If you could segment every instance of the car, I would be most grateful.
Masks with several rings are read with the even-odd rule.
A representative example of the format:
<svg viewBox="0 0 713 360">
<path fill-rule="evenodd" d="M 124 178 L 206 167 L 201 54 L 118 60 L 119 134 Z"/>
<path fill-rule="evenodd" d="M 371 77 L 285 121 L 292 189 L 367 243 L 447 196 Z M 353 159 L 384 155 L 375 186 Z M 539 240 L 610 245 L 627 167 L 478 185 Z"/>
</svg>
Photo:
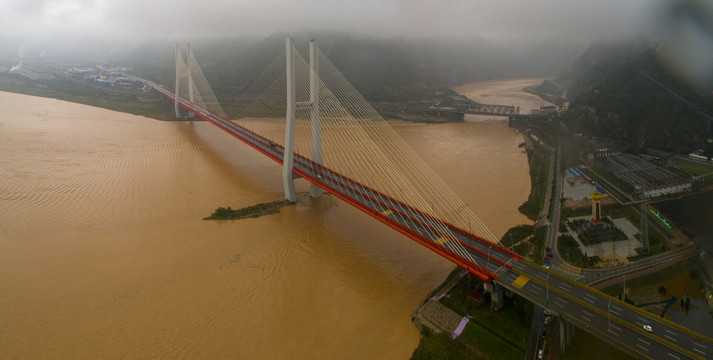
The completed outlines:
<svg viewBox="0 0 713 360">
<path fill-rule="evenodd" d="M 544 309 L 543 314 L 549 316 L 553 315 L 552 314 L 552 312 L 550 310 L 546 309 Z"/>
<path fill-rule="evenodd" d="M 648 332 L 652 333 L 652 327 L 649 325 L 643 325 L 643 329 Z"/>
<path fill-rule="evenodd" d="M 543 359 L 543 350 L 539 350 L 538 353 L 538 359 Z"/>
<path fill-rule="evenodd" d="M 551 316 L 546 316 L 544 322 L 545 325 L 549 325 L 549 324 L 551 320 Z"/>
</svg>

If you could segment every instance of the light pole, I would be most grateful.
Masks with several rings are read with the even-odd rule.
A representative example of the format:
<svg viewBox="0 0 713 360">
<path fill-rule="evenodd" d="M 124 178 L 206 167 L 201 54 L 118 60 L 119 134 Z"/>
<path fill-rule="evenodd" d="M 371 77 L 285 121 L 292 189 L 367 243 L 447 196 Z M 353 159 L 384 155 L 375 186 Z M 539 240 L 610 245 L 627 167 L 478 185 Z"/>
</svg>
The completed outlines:
<svg viewBox="0 0 713 360">
<path fill-rule="evenodd" d="M 609 332 L 611 332 L 611 299 L 609 299 L 608 308 L 608 324 Z"/>
<path fill-rule="evenodd" d="M 546 298 L 547 303 L 549 304 L 549 279 L 550 273 L 549 271 L 547 272 L 546 283 L 547 287 Z"/>
</svg>

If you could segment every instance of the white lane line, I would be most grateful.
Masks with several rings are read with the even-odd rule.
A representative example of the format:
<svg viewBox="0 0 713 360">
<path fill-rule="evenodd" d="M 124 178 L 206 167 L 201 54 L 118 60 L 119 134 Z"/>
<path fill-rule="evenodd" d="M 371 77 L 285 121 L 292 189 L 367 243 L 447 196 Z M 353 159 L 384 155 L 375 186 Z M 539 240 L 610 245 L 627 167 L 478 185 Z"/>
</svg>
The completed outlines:
<svg viewBox="0 0 713 360">
<path fill-rule="evenodd" d="M 701 347 L 705 349 L 707 347 L 703 344 L 699 344 L 701 343 L 694 342 L 694 345 L 697 346 Z"/>
<path fill-rule="evenodd" d="M 640 344 L 636 344 L 636 346 L 648 352 L 649 350 L 649 349 L 644 347 Z"/>
<path fill-rule="evenodd" d="M 646 319 L 640 318 L 642 317 L 637 317 L 638 319 L 644 323 L 648 323 L 648 320 Z"/>
<path fill-rule="evenodd" d="M 637 340 L 641 341 L 642 343 L 646 343 L 645 344 L 650 346 L 650 343 L 646 341 L 641 338 L 637 338 Z"/>
<path fill-rule="evenodd" d="M 695 348 L 692 349 L 700 354 L 705 355 L 706 353 L 702 351 L 697 348 L 693 347 Z"/>
<path fill-rule="evenodd" d="M 513 268 L 514 267 L 520 270 L 524 270 L 525 269 L 525 265 L 524 264 L 520 262 L 517 262 L 513 264 Z"/>
<path fill-rule="evenodd" d="M 622 311 L 623 309 L 618 307 L 614 305 L 612 305 L 611 308 L 618 311 Z"/>
<path fill-rule="evenodd" d="M 541 294 L 542 290 L 542 289 L 534 285 L 533 285 L 528 289 L 538 295 Z"/>
<path fill-rule="evenodd" d="M 591 299 L 585 297 L 584 300 L 592 304 L 594 304 L 594 301 Z"/>
<path fill-rule="evenodd" d="M 571 285 L 570 285 L 566 283 L 562 283 L 561 282 L 560 287 L 568 288 L 566 289 L 570 290 L 572 289 Z"/>
<path fill-rule="evenodd" d="M 557 301 L 560 299 L 555 299 L 553 302 L 553 303 L 561 308 L 565 308 L 566 304 L 561 301 Z"/>
<path fill-rule="evenodd" d="M 644 326 L 644 324 L 639 322 L 634 322 L 639 326 Z"/>
<path fill-rule="evenodd" d="M 621 316 L 621 313 L 618 312 L 613 310 L 612 308 L 611 313 L 612 313 L 616 315 L 617 316 Z"/>
<path fill-rule="evenodd" d="M 664 329 L 665 331 L 672 335 L 677 336 L 678 334 L 668 329 Z"/>
<path fill-rule="evenodd" d="M 610 326 L 613 328 L 617 329 L 619 331 L 623 330 L 619 327 L 615 325 L 611 324 Z"/>
<path fill-rule="evenodd" d="M 677 356 L 673 354 L 669 353 L 666 353 L 671 357 L 679 360 L 681 359 Z"/>
<path fill-rule="evenodd" d="M 536 277 L 540 279 L 541 280 L 546 281 L 546 276 L 540 273 L 537 273 Z"/>
<path fill-rule="evenodd" d="M 583 313 L 588 315 L 588 316 L 593 318 L 595 316 L 589 312 L 585 310 L 582 310 Z"/>
<path fill-rule="evenodd" d="M 664 335 L 665 338 L 666 336 L 666 338 L 671 340 L 675 342 L 677 341 L 676 339 L 668 335 Z"/>
</svg>

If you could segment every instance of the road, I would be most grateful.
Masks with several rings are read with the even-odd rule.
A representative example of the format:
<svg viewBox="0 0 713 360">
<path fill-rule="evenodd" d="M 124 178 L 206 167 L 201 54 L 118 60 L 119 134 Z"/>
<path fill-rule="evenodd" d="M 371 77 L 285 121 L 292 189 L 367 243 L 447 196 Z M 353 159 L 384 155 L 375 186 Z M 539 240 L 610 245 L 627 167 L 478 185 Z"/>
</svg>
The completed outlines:
<svg viewBox="0 0 713 360">
<path fill-rule="evenodd" d="M 530 262 L 499 246 L 486 241 L 367 187 L 299 155 L 295 155 L 294 173 L 354 206 L 487 281 L 491 281 L 520 295 L 538 305 L 547 308 L 564 319 L 605 339 L 621 348 L 644 357 L 654 359 L 704 359 L 713 357 L 713 340 L 604 294 L 592 288 Z M 282 163 L 284 147 L 183 99 L 179 99 L 180 105 L 202 117 L 277 162 Z M 173 101 L 173 94 L 163 88 L 149 84 Z M 653 332 L 643 330 L 643 325 L 651 325 Z"/>
</svg>

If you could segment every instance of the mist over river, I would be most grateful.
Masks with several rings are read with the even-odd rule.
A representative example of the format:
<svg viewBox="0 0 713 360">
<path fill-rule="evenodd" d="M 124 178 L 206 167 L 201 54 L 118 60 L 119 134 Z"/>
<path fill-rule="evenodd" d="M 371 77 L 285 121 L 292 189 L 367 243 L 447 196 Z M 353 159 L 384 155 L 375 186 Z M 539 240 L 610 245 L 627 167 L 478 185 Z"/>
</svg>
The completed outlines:
<svg viewBox="0 0 713 360">
<path fill-rule="evenodd" d="M 448 261 L 331 195 L 310 200 L 306 181 L 297 180 L 298 202 L 273 215 L 236 221 L 201 221 L 220 205 L 236 208 L 283 199 L 280 166 L 207 122 L 166 122 L 57 100 L 0 92 L 0 105 L 5 111 L 0 119 L 0 359 L 116 359 L 197 358 L 214 359 L 408 359 L 420 338 L 411 321 L 411 311 L 455 267 Z M 391 123 L 400 135 L 412 146 L 500 238 L 510 226 L 530 222 L 516 210 L 526 200 L 530 190 L 527 159 L 516 147 L 524 139 L 503 120 L 480 120 L 468 117 L 464 123 L 433 124 Z M 521 96 L 518 86 L 492 83 L 486 102 L 521 106 L 506 95 Z"/>
</svg>

